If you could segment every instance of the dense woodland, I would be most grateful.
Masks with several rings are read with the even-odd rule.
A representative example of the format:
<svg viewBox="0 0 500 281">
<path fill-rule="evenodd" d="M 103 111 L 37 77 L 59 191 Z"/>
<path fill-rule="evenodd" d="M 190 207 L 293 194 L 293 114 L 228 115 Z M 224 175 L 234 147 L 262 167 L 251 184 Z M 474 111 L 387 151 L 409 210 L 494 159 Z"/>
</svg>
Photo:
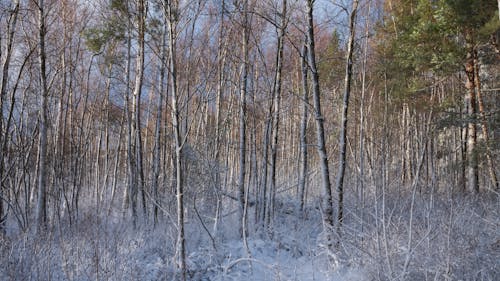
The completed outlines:
<svg viewBox="0 0 500 281">
<path fill-rule="evenodd" d="M 500 280 L 500 196 L 498 163 L 500 150 L 500 0 L 47 0 L 0 0 L 0 262 L 0 280 Z"/>
</svg>

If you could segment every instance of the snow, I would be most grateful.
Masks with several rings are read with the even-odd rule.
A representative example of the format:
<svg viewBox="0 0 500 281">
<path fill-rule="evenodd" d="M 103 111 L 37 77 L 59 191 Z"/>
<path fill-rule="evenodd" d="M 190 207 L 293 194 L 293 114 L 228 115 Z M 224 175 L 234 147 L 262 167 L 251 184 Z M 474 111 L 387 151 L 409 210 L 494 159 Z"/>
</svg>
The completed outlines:
<svg viewBox="0 0 500 281">
<path fill-rule="evenodd" d="M 388 215 L 385 234 L 368 203 L 361 229 L 359 210 L 354 207 L 355 201 L 347 200 L 344 230 L 341 242 L 329 257 L 322 243 L 322 228 L 319 210 L 312 205 L 303 216 L 297 213 L 293 204 L 279 206 L 271 231 L 256 228 L 254 218 L 249 215 L 249 223 L 252 227 L 248 239 L 248 253 L 238 235 L 235 216 L 225 217 L 221 222 L 219 233 L 215 238 L 215 250 L 209 237 L 196 218 L 189 217 L 186 226 L 187 264 L 189 280 L 222 281 L 268 280 L 299 281 L 440 280 L 500 280 L 500 231 L 498 199 L 481 199 L 459 198 L 454 202 L 436 196 L 431 209 L 425 196 L 415 202 L 412 242 L 408 244 L 409 216 L 408 201 L 388 198 Z M 21 233 L 10 230 L 8 235 L 0 238 L 0 280 L 70 280 L 74 281 L 95 280 L 176 280 L 175 252 L 176 228 L 164 220 L 156 227 L 149 223 L 140 223 L 135 230 L 128 219 L 117 214 L 96 220 L 93 216 L 83 217 L 78 225 L 70 226 L 65 222 L 55 226 L 47 235 L 38 236 L 31 232 Z M 404 266 L 409 254 L 409 263 Z"/>
</svg>

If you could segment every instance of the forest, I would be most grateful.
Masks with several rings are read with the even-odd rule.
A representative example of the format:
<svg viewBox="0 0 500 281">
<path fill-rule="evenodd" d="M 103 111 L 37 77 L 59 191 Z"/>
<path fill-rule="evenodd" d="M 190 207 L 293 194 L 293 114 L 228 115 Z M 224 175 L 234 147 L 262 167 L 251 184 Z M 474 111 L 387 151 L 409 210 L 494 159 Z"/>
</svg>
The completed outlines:
<svg viewBox="0 0 500 281">
<path fill-rule="evenodd" d="M 257 280 L 380 281 L 391 280 L 500 280 L 500 189 L 499 185 L 500 135 L 500 0 L 0 0 L 0 280 Z"/>
</svg>

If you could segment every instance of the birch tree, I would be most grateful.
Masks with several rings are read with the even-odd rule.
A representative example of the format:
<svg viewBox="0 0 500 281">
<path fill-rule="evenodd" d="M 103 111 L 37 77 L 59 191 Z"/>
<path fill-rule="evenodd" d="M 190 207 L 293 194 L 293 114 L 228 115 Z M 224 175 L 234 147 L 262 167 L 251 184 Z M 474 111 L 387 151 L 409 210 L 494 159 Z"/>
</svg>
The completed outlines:
<svg viewBox="0 0 500 281">
<path fill-rule="evenodd" d="M 5 187 L 4 182 L 5 170 L 5 163 L 4 165 L 6 151 L 4 143 L 8 143 L 8 133 L 9 129 L 8 126 L 4 126 L 4 114 L 3 110 L 8 90 L 9 73 L 13 49 L 14 39 L 20 6 L 20 1 L 16 0 L 13 4 L 13 8 L 8 21 L 7 34 L 5 59 L 3 60 L 2 71 L 2 75 L 0 85 L 0 234 L 5 230 L 5 225 L 7 217 L 4 213 L 4 200 L 6 200 L 4 193 Z M 3 46 L 0 46 L 0 59 L 2 56 L 2 52 Z M 0 43 L 3 36 L 0 34 Z"/>
<path fill-rule="evenodd" d="M 45 5 L 44 0 L 40 0 L 36 3 L 38 15 L 38 31 L 39 35 L 38 50 L 38 55 L 40 71 L 40 117 L 39 126 L 40 130 L 38 148 L 39 153 L 38 160 L 38 186 L 36 210 L 36 220 L 37 230 L 41 231 L 46 227 L 47 221 L 47 201 L 46 196 L 48 163 L 47 162 L 47 147 L 48 133 L 49 95 L 47 81 L 45 38 L 47 31 L 45 19 L 46 19 Z"/>
<path fill-rule="evenodd" d="M 301 120 L 300 129 L 300 157 L 299 185 L 299 189 L 300 211 L 303 212 L 304 211 L 306 188 L 308 169 L 308 160 L 307 137 L 307 124 L 309 112 L 308 113 L 309 101 L 308 69 L 307 60 L 308 55 L 307 46 L 307 39 L 306 37 L 301 53 L 301 62 L 302 104 Z"/>
<path fill-rule="evenodd" d="M 277 159 L 277 155 L 279 132 L 280 117 L 282 88 L 283 64 L 283 59 L 284 39 L 287 27 L 287 0 L 282 0 L 282 9 L 280 15 L 280 20 L 278 30 L 278 38 L 276 60 L 276 68 L 273 89 L 274 108 L 273 121 L 273 133 L 271 147 L 271 172 L 270 174 L 271 182 L 268 199 L 269 201 L 267 209 L 268 213 L 266 223 L 269 226 L 272 222 L 274 214 L 276 189 L 276 179 Z"/>
<path fill-rule="evenodd" d="M 347 134 L 348 132 L 348 117 L 349 101 L 351 89 L 353 60 L 353 52 L 355 36 L 356 20 L 356 16 L 359 0 L 354 0 L 350 17 L 349 26 L 350 35 L 349 36 L 346 57 L 346 65 L 344 85 L 343 110 L 342 111 L 342 121 L 340 130 L 339 145 L 339 164 L 336 182 L 336 190 L 338 198 L 337 225 L 337 231 L 340 237 L 340 235 L 343 219 L 343 211 L 344 201 L 343 203 L 344 193 L 343 188 L 346 165 Z"/>
<path fill-rule="evenodd" d="M 187 276 L 184 228 L 184 196 L 182 157 L 182 151 L 184 143 L 181 134 L 180 113 L 178 101 L 179 95 L 178 91 L 177 70 L 176 56 L 177 42 L 177 25 L 179 18 L 179 1 L 175 0 L 165 0 L 164 4 L 165 14 L 168 24 L 169 52 L 169 70 L 172 101 L 171 107 L 172 123 L 174 135 L 175 149 L 175 168 L 177 207 L 177 226 L 178 230 L 176 255 L 177 257 L 177 263 L 180 273 L 181 280 L 186 280 Z"/>
<path fill-rule="evenodd" d="M 319 159 L 322 183 L 322 195 L 321 206 L 324 231 L 326 235 L 327 250 L 333 251 L 333 239 L 332 235 L 334 218 L 333 220 L 333 207 L 330 176 L 329 171 L 328 155 L 326 151 L 324 127 L 324 116 L 322 115 L 321 104 L 321 97 L 319 81 L 319 77 L 317 69 L 315 50 L 314 29 L 313 8 L 315 0 L 307 0 L 307 16 L 308 52 L 308 65 L 311 72 L 313 101 L 314 107 L 314 116 L 316 124 L 316 131 L 317 151 Z"/>
</svg>

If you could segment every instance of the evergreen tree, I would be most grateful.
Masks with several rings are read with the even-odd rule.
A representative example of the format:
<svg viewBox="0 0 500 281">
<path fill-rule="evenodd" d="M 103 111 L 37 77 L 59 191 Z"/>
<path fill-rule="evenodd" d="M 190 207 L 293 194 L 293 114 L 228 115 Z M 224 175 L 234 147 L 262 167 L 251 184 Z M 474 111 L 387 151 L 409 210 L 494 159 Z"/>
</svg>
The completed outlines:
<svg viewBox="0 0 500 281">
<path fill-rule="evenodd" d="M 381 30 L 382 34 L 391 38 L 387 46 L 383 39 L 379 51 L 384 59 L 384 70 L 388 77 L 393 88 L 403 97 L 411 97 L 417 92 L 427 89 L 440 78 L 445 78 L 454 73 L 465 71 L 465 85 L 466 91 L 464 95 L 467 117 L 465 121 L 468 128 L 466 135 L 467 141 L 468 189 L 474 191 L 479 191 L 478 174 L 478 162 L 476 122 L 478 113 L 478 98 L 480 98 L 480 82 L 477 76 L 478 48 L 482 44 L 487 44 L 490 37 L 500 26 L 496 10 L 496 2 L 485 0 L 446 0 L 430 1 L 424 0 L 414 1 L 403 0 L 392 3 L 388 8 L 390 18 Z M 491 163 L 490 170 L 494 184 L 498 186 L 494 170 Z M 488 131 L 483 129 L 483 134 Z"/>
</svg>

